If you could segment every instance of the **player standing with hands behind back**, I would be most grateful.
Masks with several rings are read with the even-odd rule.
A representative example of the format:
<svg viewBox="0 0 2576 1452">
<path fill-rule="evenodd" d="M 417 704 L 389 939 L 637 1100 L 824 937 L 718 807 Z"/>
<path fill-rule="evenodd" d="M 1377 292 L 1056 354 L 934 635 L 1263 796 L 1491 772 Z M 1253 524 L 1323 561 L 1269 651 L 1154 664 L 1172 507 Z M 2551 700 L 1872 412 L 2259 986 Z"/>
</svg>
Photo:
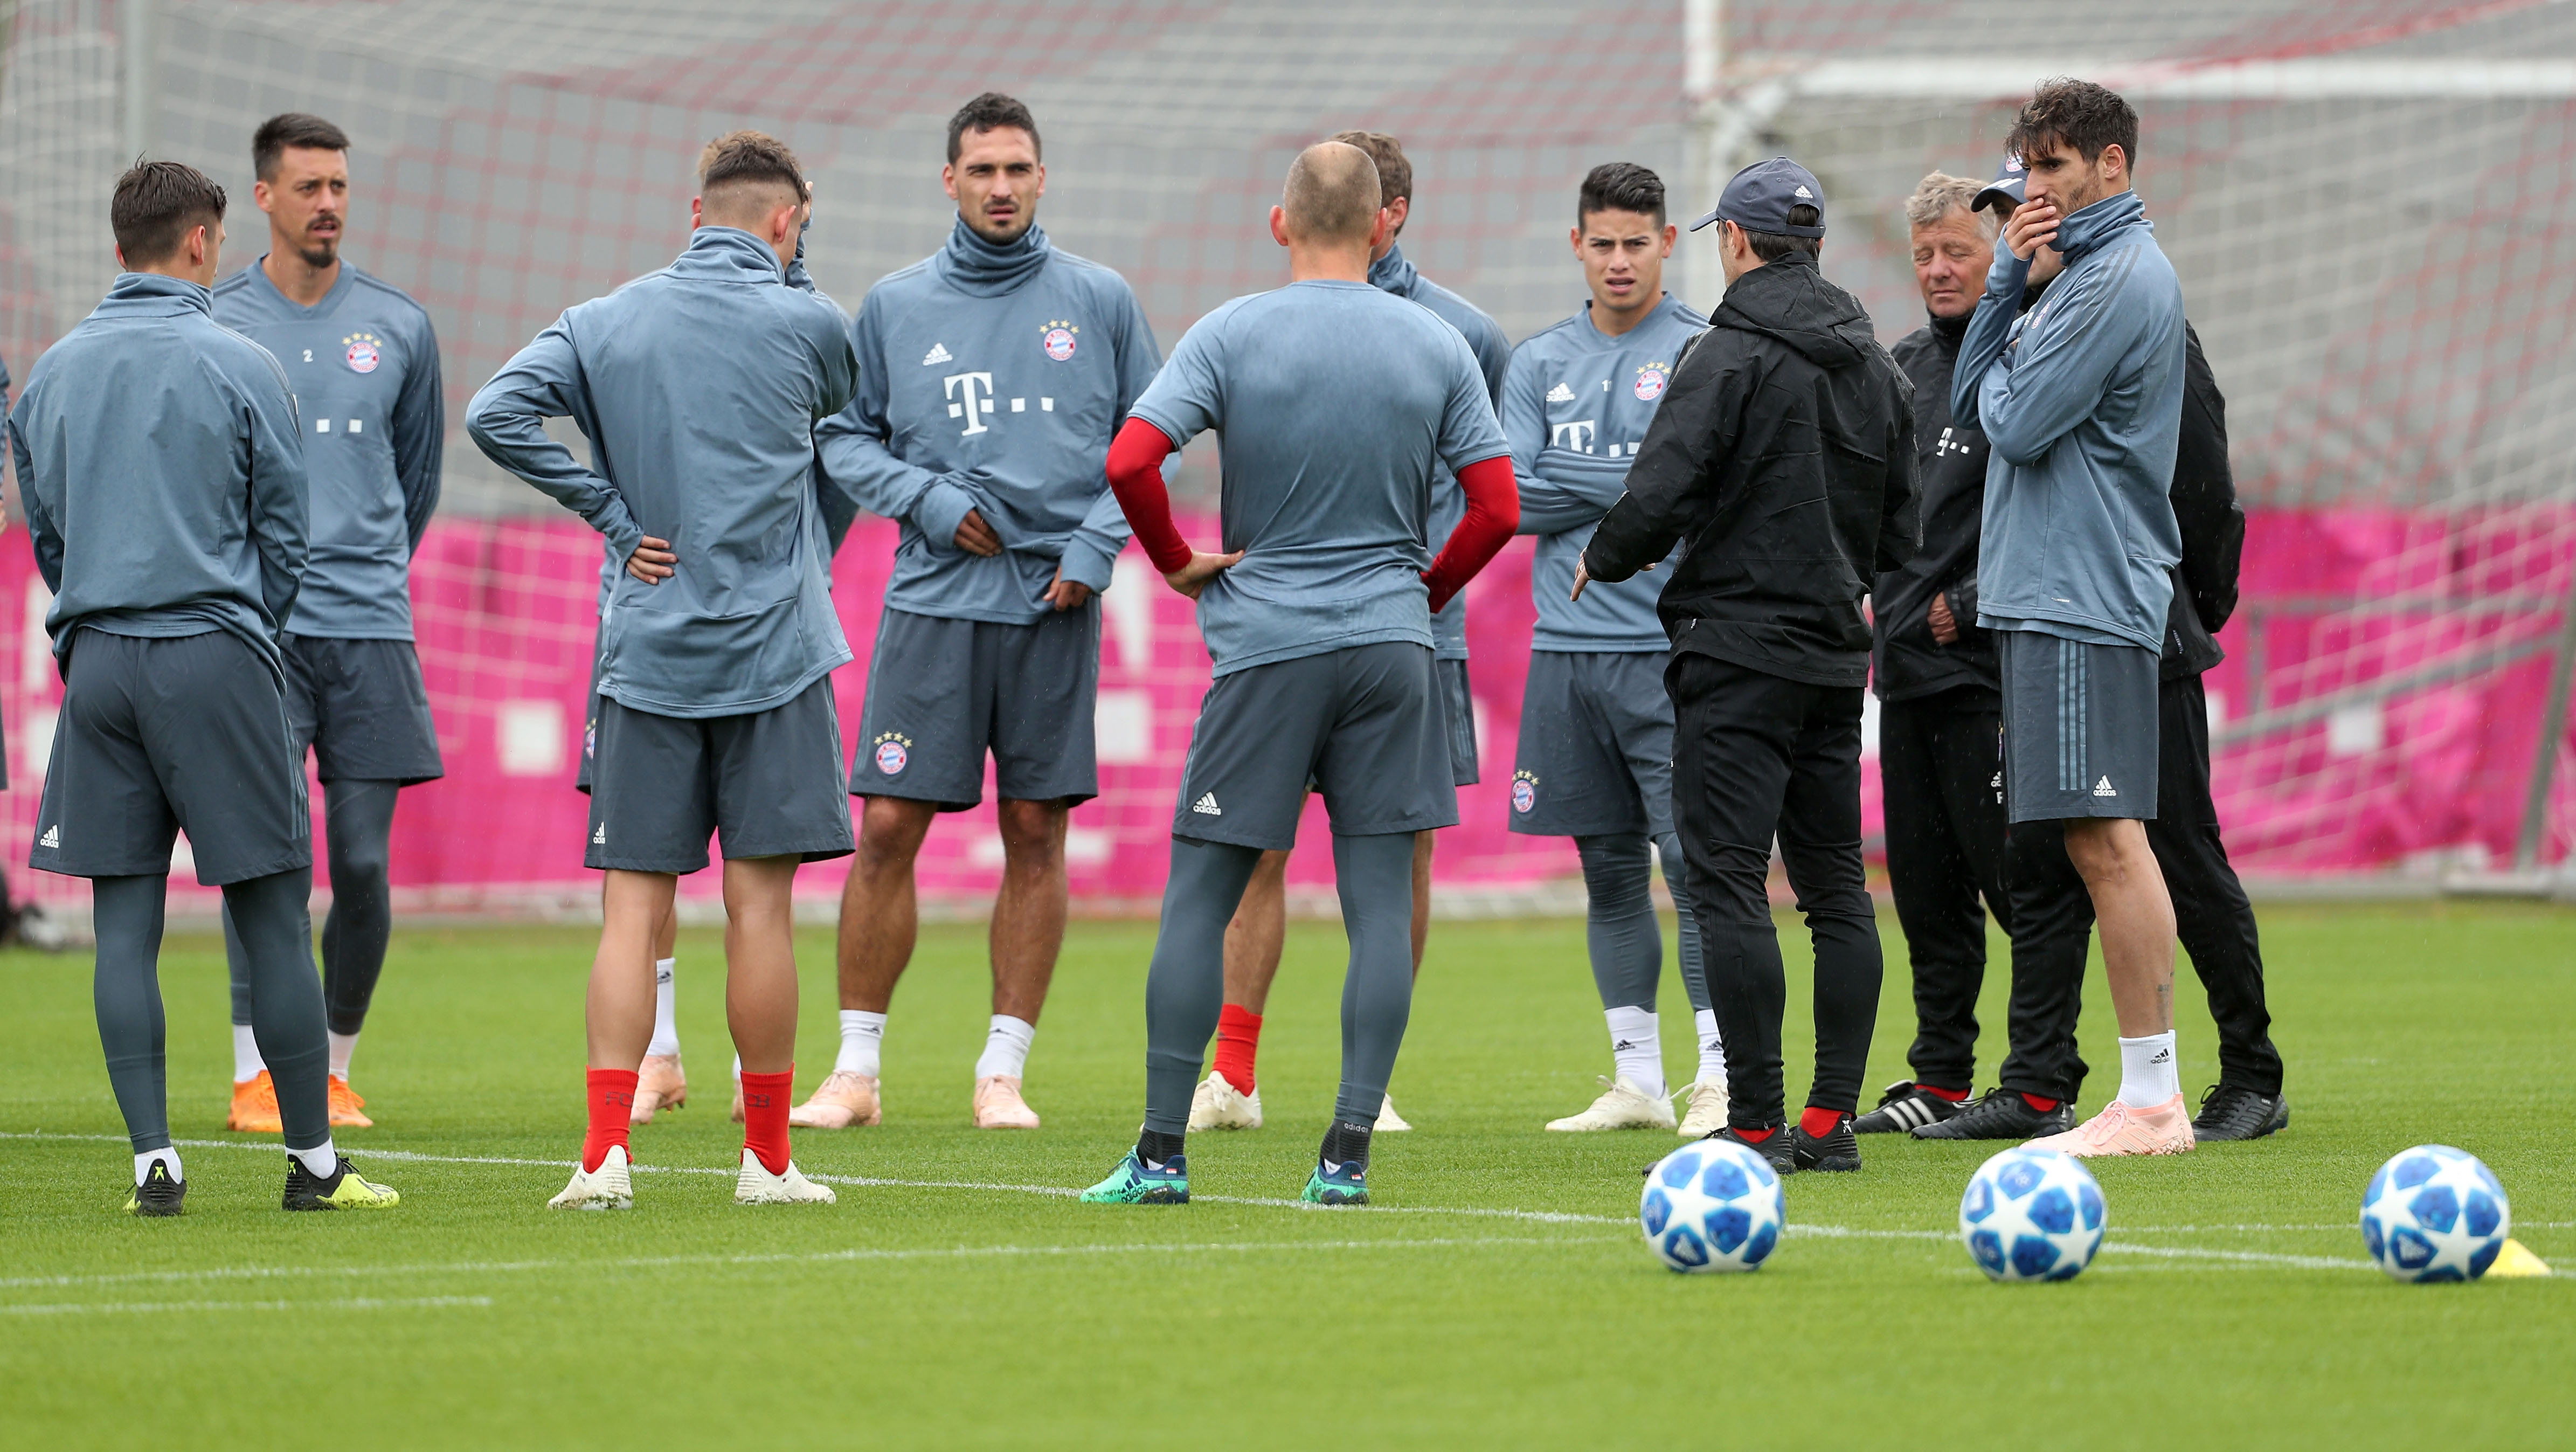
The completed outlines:
<svg viewBox="0 0 2576 1452">
<path fill-rule="evenodd" d="M 1977 625 L 1998 632 L 2008 813 L 2013 822 L 2063 821 L 2066 850 L 2092 897 L 2121 1036 L 2120 1095 L 2089 1122 L 2034 1142 L 2081 1156 L 2180 1153 L 2195 1145 L 2177 1077 L 2171 996 L 2176 919 L 2144 826 L 2157 805 L 2159 661 L 2181 543 L 2170 495 L 2185 389 L 2185 325 L 2180 287 L 2131 186 L 2139 118 L 2119 95 L 2087 81 L 2045 82 L 2019 114 L 2005 145 L 2026 165 L 2025 202 L 2013 212 L 1958 356 L 1951 408 L 1958 425 L 1982 429 L 1992 449 L 1983 515 Z M 2033 258 L 2043 245 L 2066 264 L 2036 309 L 2019 310 Z"/>
</svg>

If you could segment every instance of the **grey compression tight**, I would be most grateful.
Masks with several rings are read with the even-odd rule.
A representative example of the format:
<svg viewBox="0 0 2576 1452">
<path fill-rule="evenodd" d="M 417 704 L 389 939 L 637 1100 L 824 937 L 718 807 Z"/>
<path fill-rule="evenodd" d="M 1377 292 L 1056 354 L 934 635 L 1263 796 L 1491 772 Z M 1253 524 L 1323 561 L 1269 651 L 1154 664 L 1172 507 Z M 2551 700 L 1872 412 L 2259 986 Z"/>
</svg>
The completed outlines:
<svg viewBox="0 0 2576 1452">
<path fill-rule="evenodd" d="M 1588 894 L 1587 941 L 1592 968 L 1603 1009 L 1634 1007 L 1655 1011 L 1661 968 L 1662 938 L 1650 892 L 1651 866 L 1646 833 L 1577 836 L 1575 840 Z M 1680 971 L 1693 1010 L 1711 1008 L 1678 834 L 1667 832 L 1654 839 L 1678 917 Z"/>
<path fill-rule="evenodd" d="M 1224 935 L 1260 854 L 1256 849 L 1176 837 L 1147 988 L 1147 1131 L 1178 1136 L 1185 1132 L 1192 1097 L 1222 1008 Z M 1383 1102 L 1408 1019 L 1412 987 L 1411 936 L 1413 833 L 1333 838 L 1338 887 L 1350 951 L 1342 1001 L 1343 1066 L 1335 1117 L 1363 1124 L 1374 1123 Z"/>
<path fill-rule="evenodd" d="M 227 922 L 235 923 L 250 966 L 252 1023 L 260 1051 L 274 1079 L 287 1149 L 316 1149 L 329 1138 L 327 1095 L 328 1054 L 322 999 L 311 956 L 308 866 L 223 886 Z M 171 1145 L 166 1106 L 165 1027 L 156 968 L 163 930 L 167 875 L 100 877 L 93 880 L 96 957 L 93 998 L 109 1076 L 137 1154 Z"/>
<path fill-rule="evenodd" d="M 400 784 L 395 781 L 356 779 L 324 783 L 328 875 L 334 896 L 322 932 L 323 985 L 328 1028 L 333 1034 L 356 1035 L 361 1029 L 382 970 L 390 938 L 389 839 Z M 251 968 L 227 910 L 224 923 L 232 986 L 233 1024 L 251 1024 Z"/>
</svg>

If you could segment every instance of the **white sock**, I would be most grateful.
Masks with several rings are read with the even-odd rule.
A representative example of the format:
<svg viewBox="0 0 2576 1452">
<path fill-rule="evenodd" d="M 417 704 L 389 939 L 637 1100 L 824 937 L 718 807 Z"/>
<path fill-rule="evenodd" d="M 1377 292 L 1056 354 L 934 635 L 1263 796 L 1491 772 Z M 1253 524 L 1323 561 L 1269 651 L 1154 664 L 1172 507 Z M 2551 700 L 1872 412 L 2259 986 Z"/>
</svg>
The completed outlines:
<svg viewBox="0 0 2576 1452">
<path fill-rule="evenodd" d="M 235 1024 L 233 1028 L 235 1063 L 234 1079 L 236 1083 L 244 1083 L 256 1078 L 266 1067 L 257 1045 L 253 1026 L 246 1024 Z"/>
<path fill-rule="evenodd" d="M 1612 1045 L 1616 1076 L 1650 1098 L 1664 1097 L 1666 1089 L 1662 1065 L 1657 1013 L 1639 1006 L 1609 1008 L 1604 1011 Z"/>
<path fill-rule="evenodd" d="M 346 1035 L 333 1032 L 327 1034 L 329 1049 L 329 1071 L 332 1076 L 345 1080 L 349 1077 L 350 1065 L 358 1035 L 353 1033 Z"/>
<path fill-rule="evenodd" d="M 1696 1010 L 1694 1017 L 1695 1029 L 1699 1044 L 1699 1062 L 1697 1078 L 1701 1081 L 1723 1084 L 1727 1078 L 1725 1053 L 1714 1010 Z"/>
<path fill-rule="evenodd" d="M 179 1156 L 175 1148 L 166 1147 L 134 1155 L 135 1183 L 139 1188 L 148 1177 L 151 1165 L 157 1161 L 166 1163 L 172 1180 L 184 1182 L 184 1174 Z"/>
<path fill-rule="evenodd" d="M 873 1078 L 880 1075 L 881 1049 L 887 1021 L 887 1013 L 844 1010 L 839 1013 L 841 1041 L 835 1064 L 835 1072 L 846 1072 Z"/>
<path fill-rule="evenodd" d="M 2141 1038 L 2119 1038 L 2122 1073 L 2119 1100 L 2133 1108 L 2145 1109 L 2163 1104 L 2180 1093 L 2176 1057 L 2176 1033 L 2170 1030 Z"/>
<path fill-rule="evenodd" d="M 987 1044 L 975 1067 L 975 1075 L 978 1080 L 995 1076 L 1022 1077 L 1035 1030 L 1034 1025 L 1015 1017 L 997 1014 L 991 1017 Z"/>
<path fill-rule="evenodd" d="M 290 1148 L 289 1153 L 311 1174 L 319 1178 L 328 1178 L 336 1168 L 338 1157 L 332 1140 L 327 1138 L 318 1146 L 311 1149 L 295 1150 Z"/>
<path fill-rule="evenodd" d="M 656 960 L 656 1004 L 653 1034 L 646 1051 L 649 1056 L 678 1056 L 680 1049 L 675 1018 L 675 973 L 676 957 Z"/>
</svg>

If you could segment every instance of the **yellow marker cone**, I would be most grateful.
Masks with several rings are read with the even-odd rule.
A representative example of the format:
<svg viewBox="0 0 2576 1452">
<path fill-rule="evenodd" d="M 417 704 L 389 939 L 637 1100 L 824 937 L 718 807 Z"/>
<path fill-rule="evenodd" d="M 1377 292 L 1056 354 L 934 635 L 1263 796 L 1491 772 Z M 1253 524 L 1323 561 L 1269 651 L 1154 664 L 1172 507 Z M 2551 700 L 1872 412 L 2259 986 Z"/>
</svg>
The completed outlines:
<svg viewBox="0 0 2576 1452">
<path fill-rule="evenodd" d="M 2545 1277 L 2553 1274 L 2550 1267 L 2518 1240 L 2508 1238 L 2497 1258 L 2486 1273 L 2486 1277 Z"/>
</svg>

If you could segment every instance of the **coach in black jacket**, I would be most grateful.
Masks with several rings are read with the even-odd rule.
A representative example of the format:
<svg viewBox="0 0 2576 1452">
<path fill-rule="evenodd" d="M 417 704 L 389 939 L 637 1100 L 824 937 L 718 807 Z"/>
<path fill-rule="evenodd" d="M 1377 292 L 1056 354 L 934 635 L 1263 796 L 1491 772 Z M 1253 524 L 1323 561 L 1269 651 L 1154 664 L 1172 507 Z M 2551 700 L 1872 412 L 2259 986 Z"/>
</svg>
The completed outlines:
<svg viewBox="0 0 2576 1452">
<path fill-rule="evenodd" d="M 1658 605 L 1673 646 L 1665 682 L 1675 704 L 1674 811 L 1691 877 L 1711 994 L 1730 1065 L 1728 1136 L 1753 1146 L 1781 1170 L 1860 1168 L 1851 1129 L 1877 1006 L 1883 962 L 1861 860 L 1859 730 L 1871 635 L 1860 605 L 1875 574 L 1901 565 L 1915 546 L 1911 385 L 1882 348 L 1860 303 L 1817 271 L 1821 186 L 1796 163 L 1777 157 L 1741 171 L 1694 230 L 1719 220 L 1728 290 L 1707 331 L 1685 353 L 1627 476 L 1627 494 L 1600 523 L 1575 579 L 1625 580 L 1688 542 Z M 1786 988 L 1764 880 L 1775 834 L 1814 941 L 1817 1049 L 1813 1085 L 1800 1124 L 1786 1126 L 1780 1036 Z"/>
</svg>

